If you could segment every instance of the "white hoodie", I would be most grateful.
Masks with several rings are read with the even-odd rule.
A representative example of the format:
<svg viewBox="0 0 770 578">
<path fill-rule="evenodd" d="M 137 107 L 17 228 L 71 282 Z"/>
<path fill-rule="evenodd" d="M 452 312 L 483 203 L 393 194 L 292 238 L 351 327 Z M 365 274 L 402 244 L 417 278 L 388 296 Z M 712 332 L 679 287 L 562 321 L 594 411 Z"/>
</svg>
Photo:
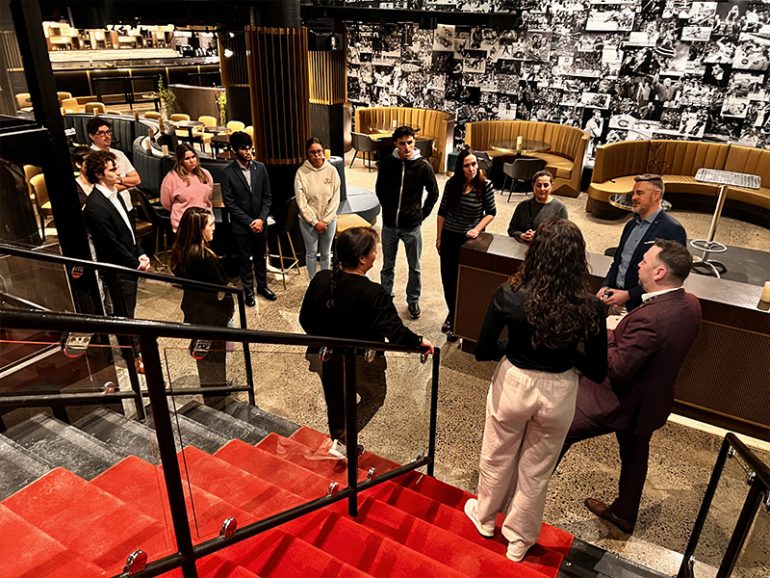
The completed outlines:
<svg viewBox="0 0 770 578">
<path fill-rule="evenodd" d="M 314 227 L 320 220 L 328 224 L 335 220 L 340 200 L 340 178 L 336 168 L 327 161 L 319 168 L 314 167 L 307 159 L 297 171 L 294 186 L 296 198 L 301 218 Z"/>
</svg>

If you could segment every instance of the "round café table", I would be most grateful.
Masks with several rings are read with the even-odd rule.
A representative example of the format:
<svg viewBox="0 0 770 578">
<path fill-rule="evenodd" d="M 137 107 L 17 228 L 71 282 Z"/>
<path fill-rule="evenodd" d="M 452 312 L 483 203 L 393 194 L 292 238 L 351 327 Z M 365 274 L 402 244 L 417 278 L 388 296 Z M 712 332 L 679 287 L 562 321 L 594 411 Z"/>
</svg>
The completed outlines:
<svg viewBox="0 0 770 578">
<path fill-rule="evenodd" d="M 524 153 L 528 153 L 545 152 L 550 150 L 550 144 L 544 141 L 529 139 L 522 139 L 520 147 L 517 139 L 493 140 L 489 145 L 490 148 L 508 155 L 514 155 Z"/>
<path fill-rule="evenodd" d="M 194 129 L 206 126 L 202 121 L 185 120 L 187 121 L 168 121 L 168 124 L 174 128 L 176 136 L 181 140 L 189 142 L 192 144 L 194 141 L 194 137 L 192 133 Z"/>
</svg>

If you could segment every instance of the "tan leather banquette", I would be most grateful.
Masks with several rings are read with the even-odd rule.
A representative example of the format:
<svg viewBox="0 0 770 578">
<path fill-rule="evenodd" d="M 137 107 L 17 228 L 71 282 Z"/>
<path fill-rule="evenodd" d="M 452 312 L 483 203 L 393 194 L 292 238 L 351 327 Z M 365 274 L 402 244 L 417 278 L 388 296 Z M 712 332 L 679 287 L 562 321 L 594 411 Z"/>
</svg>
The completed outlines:
<svg viewBox="0 0 770 578">
<path fill-rule="evenodd" d="M 694 179 L 698 168 L 711 168 L 760 175 L 761 186 L 759 190 L 731 187 L 727 191 L 725 213 L 770 228 L 770 150 L 737 145 L 691 141 L 669 140 L 648 140 L 613 143 L 597 147 L 596 161 L 588 194 L 586 210 L 600 218 L 615 218 L 624 212 L 608 204 L 610 195 L 616 193 L 626 193 L 632 190 L 635 175 L 647 172 L 661 174 L 666 188 L 665 196 L 673 203 L 675 208 L 692 208 L 709 212 L 713 210 L 716 197 L 719 189 L 718 185 L 698 182 Z"/>
<path fill-rule="evenodd" d="M 490 147 L 495 141 L 514 140 L 519 136 L 526 140 L 544 141 L 550 148 L 545 152 L 527 153 L 547 161 L 546 167 L 555 177 L 553 193 L 574 197 L 579 196 L 584 157 L 589 134 L 578 128 L 553 123 L 518 120 L 499 120 L 471 122 L 465 125 L 465 143 L 475 150 L 486 151 L 493 157 L 505 154 Z"/>
<path fill-rule="evenodd" d="M 378 128 L 391 129 L 394 125 L 394 121 L 397 126 L 406 125 L 420 129 L 416 136 L 435 138 L 433 157 L 430 159 L 435 171 L 442 172 L 446 170 L 446 158 L 448 153 L 453 147 L 455 115 L 437 110 L 401 107 L 371 107 L 369 108 L 356 108 L 355 113 L 355 132 L 372 133 Z"/>
</svg>

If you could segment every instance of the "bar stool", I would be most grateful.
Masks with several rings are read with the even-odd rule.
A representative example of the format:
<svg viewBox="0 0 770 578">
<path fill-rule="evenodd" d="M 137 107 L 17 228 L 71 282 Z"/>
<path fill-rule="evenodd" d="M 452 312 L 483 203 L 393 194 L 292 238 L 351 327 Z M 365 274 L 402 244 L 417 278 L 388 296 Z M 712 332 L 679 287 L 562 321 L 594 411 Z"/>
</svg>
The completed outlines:
<svg viewBox="0 0 770 578">
<path fill-rule="evenodd" d="M 277 255 L 269 253 L 269 249 L 267 250 L 268 268 L 270 259 L 278 259 L 284 290 L 287 290 L 286 273 L 295 267 L 299 277 L 300 275 L 300 263 L 295 250 L 291 236 L 291 231 L 297 226 L 298 214 L 298 209 L 296 197 L 291 197 L 286 204 L 283 227 L 276 234 L 276 242 L 278 251 Z M 291 251 L 291 258 L 284 256 L 281 241 L 281 235 L 285 235 Z M 272 217 L 268 217 L 268 227 L 276 226 L 276 222 Z M 290 263 L 288 267 L 284 267 L 284 259 L 288 259 Z"/>
</svg>

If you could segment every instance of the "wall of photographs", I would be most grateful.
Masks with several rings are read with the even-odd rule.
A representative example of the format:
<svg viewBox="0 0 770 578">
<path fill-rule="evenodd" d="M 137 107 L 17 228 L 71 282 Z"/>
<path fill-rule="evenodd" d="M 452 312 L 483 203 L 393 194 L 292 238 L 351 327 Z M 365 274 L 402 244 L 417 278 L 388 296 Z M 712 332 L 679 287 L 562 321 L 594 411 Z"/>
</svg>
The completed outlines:
<svg viewBox="0 0 770 578">
<path fill-rule="evenodd" d="M 523 27 L 515 30 L 441 24 L 435 29 L 421 29 L 417 23 L 382 24 L 348 22 L 348 97 L 357 106 L 413 106 L 456 112 L 457 120 L 456 143 L 462 144 L 465 122 L 489 119 L 535 119 L 582 127 L 592 135 L 589 156 L 599 143 L 652 138 L 709 140 L 770 147 L 770 0 L 703 2 L 688 0 L 543 0 L 366 2 L 345 1 L 346 6 L 467 10 L 485 12 L 520 11 Z"/>
</svg>

